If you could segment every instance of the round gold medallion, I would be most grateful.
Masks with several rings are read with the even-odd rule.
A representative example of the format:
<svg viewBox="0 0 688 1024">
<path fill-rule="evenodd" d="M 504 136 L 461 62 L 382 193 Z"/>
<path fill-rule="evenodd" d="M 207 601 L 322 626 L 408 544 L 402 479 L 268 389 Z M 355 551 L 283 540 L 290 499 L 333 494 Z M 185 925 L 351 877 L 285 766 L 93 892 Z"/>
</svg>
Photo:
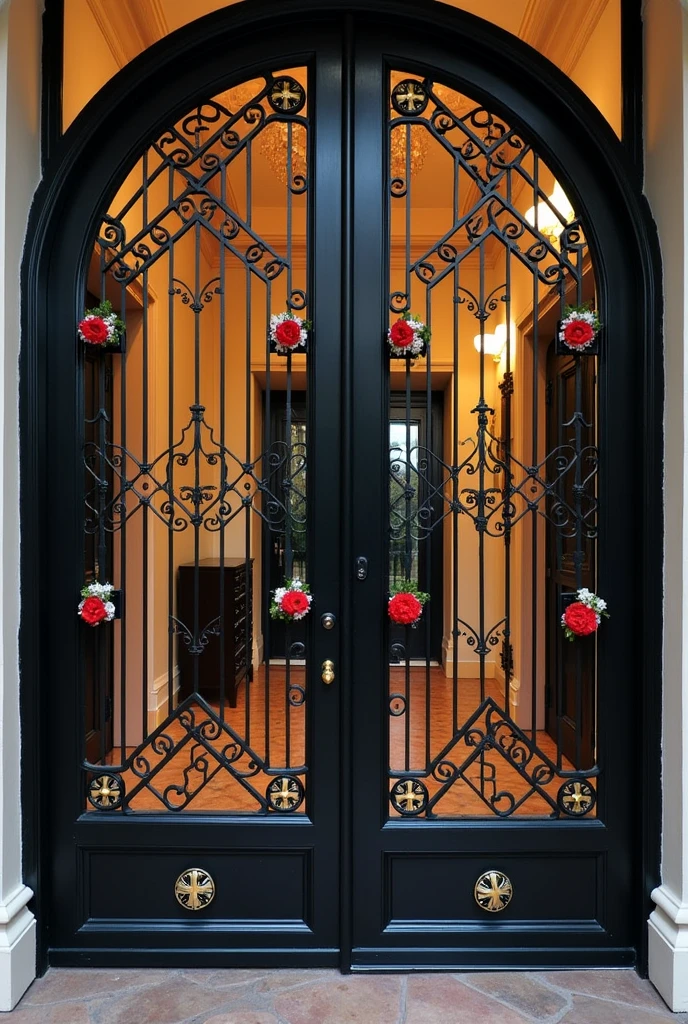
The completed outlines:
<svg viewBox="0 0 688 1024">
<path fill-rule="evenodd" d="M 103 774 L 92 779 L 89 785 L 88 794 L 88 801 L 99 810 L 114 810 L 120 807 L 124 794 L 124 785 L 120 776 L 112 774 Z"/>
<path fill-rule="evenodd" d="M 491 913 L 502 912 L 510 902 L 513 894 L 512 882 L 506 875 L 499 871 L 490 870 L 485 872 L 478 878 L 474 890 L 474 896 L 477 904 L 483 909 Z"/>
<path fill-rule="evenodd" d="M 176 899 L 183 908 L 192 911 L 198 911 L 208 906 L 212 901 L 215 895 L 215 884 L 211 876 L 205 870 L 198 868 L 193 868 L 185 871 L 177 878 L 174 888 Z"/>
</svg>

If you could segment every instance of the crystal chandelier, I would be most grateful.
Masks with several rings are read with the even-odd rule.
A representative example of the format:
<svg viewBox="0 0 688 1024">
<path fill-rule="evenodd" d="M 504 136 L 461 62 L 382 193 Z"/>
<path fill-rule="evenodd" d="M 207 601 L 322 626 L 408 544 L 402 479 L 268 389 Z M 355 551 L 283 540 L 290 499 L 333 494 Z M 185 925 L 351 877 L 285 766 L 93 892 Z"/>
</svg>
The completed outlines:
<svg viewBox="0 0 688 1024">
<path fill-rule="evenodd" d="M 403 124 L 392 128 L 390 134 L 390 169 L 392 178 L 405 179 L 407 170 L 407 152 L 408 126 Z M 415 176 L 421 169 L 427 156 L 429 139 L 426 129 L 421 125 L 410 125 L 409 153 L 410 159 L 410 175 Z"/>
<path fill-rule="evenodd" d="M 289 127 L 287 123 L 281 122 L 273 122 L 263 129 L 260 145 L 260 151 L 270 165 L 275 175 L 281 182 L 287 183 L 288 157 L 291 149 L 291 171 L 292 181 L 296 176 L 305 177 L 307 172 L 307 135 L 304 126 L 297 124 L 291 124 L 291 141 L 289 137 Z"/>
<path fill-rule="evenodd" d="M 276 177 L 283 183 L 287 182 L 288 156 L 291 150 L 291 168 L 292 180 L 296 177 L 305 177 L 307 172 L 307 134 L 304 126 L 296 122 L 273 121 L 261 130 L 259 142 L 259 148 L 262 155 L 267 161 Z M 264 86 L 263 80 L 254 80 L 234 87 L 220 96 L 220 101 L 232 111 L 236 112 L 258 95 Z"/>
</svg>

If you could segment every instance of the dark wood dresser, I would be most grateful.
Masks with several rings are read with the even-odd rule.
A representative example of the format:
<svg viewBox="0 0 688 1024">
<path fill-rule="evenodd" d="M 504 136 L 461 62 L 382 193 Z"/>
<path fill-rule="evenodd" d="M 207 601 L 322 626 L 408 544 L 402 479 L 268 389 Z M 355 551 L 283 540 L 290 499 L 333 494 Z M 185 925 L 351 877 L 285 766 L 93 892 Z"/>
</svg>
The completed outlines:
<svg viewBox="0 0 688 1024">
<path fill-rule="evenodd" d="M 218 558 L 207 558 L 199 561 L 199 628 L 202 629 L 220 616 L 220 573 L 224 572 L 224 612 L 222 626 L 224 647 L 222 651 L 221 636 L 209 633 L 207 645 L 199 656 L 190 654 L 182 636 L 177 637 L 180 680 L 179 701 L 183 700 L 194 691 L 194 663 L 198 663 L 198 691 L 208 701 L 216 701 L 220 699 L 221 655 L 224 661 L 224 697 L 232 708 L 237 705 L 237 687 L 243 679 L 252 680 L 252 576 L 253 560 L 249 561 L 248 585 L 246 574 L 246 561 L 239 558 L 225 558 L 222 569 Z M 189 628 L 193 630 L 194 616 L 194 563 L 179 565 L 178 583 L 177 618 Z"/>
</svg>

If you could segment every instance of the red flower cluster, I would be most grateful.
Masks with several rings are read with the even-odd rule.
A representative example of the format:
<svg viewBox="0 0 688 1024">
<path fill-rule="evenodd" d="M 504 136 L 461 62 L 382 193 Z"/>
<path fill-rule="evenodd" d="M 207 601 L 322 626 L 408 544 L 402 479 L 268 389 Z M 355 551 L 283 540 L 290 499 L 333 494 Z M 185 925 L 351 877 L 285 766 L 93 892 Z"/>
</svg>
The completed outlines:
<svg viewBox="0 0 688 1024">
<path fill-rule="evenodd" d="M 594 339 L 595 333 L 591 324 L 585 320 L 573 320 L 564 326 L 563 334 L 565 343 L 572 347 L 579 347 L 587 344 Z"/>
<path fill-rule="evenodd" d="M 299 344 L 301 337 L 301 327 L 293 320 L 284 320 L 275 326 L 275 336 L 279 344 L 288 348 L 292 348 Z"/>
<path fill-rule="evenodd" d="M 79 331 L 83 337 L 88 343 L 98 345 L 104 344 L 108 341 L 109 335 L 108 325 L 102 317 L 98 316 L 94 316 L 83 319 L 79 324 Z"/>
<path fill-rule="evenodd" d="M 391 341 L 396 347 L 403 348 L 410 346 L 414 339 L 414 331 L 405 320 L 401 319 L 393 324 L 390 330 L 389 335 Z"/>
<path fill-rule="evenodd" d="M 282 599 L 280 607 L 283 612 L 290 615 L 301 614 L 308 610 L 309 604 L 307 596 L 303 591 L 295 590 L 288 590 Z"/>
<path fill-rule="evenodd" d="M 85 598 L 80 614 L 83 621 L 90 625 L 94 626 L 107 618 L 107 612 L 103 600 L 95 596 Z"/>
<path fill-rule="evenodd" d="M 597 631 L 598 627 L 597 615 L 594 610 L 581 602 L 577 601 L 567 606 L 564 612 L 563 618 L 564 624 L 569 629 L 577 636 L 587 636 Z"/>
<path fill-rule="evenodd" d="M 411 625 L 419 619 L 423 608 L 421 601 L 415 595 L 410 593 L 403 592 L 395 595 L 390 599 L 388 606 L 388 611 L 390 619 L 394 622 L 406 625 Z"/>
</svg>

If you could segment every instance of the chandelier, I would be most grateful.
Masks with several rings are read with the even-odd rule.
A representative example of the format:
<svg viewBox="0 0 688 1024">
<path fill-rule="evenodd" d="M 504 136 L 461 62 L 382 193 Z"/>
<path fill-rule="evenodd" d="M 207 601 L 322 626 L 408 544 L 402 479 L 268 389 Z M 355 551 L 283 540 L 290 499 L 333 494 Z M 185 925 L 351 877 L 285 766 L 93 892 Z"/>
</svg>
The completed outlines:
<svg viewBox="0 0 688 1024">
<path fill-rule="evenodd" d="M 410 172 L 411 176 L 415 176 L 421 169 L 424 163 L 428 152 L 429 136 L 424 126 L 416 124 L 409 126 L 401 124 L 397 127 L 392 127 L 390 134 L 390 169 L 392 178 L 405 179 L 407 170 L 407 143 L 408 141 Z M 408 139 L 409 133 L 410 126 L 410 139 Z"/>
<path fill-rule="evenodd" d="M 283 183 L 287 182 L 288 158 L 291 151 L 291 177 L 306 177 L 308 156 L 307 147 L 307 135 L 305 127 L 297 122 L 273 121 L 261 130 L 259 142 L 259 151 L 267 161 L 276 177 Z M 258 79 L 243 83 L 222 94 L 220 100 L 230 110 L 235 112 L 248 103 L 261 92 L 265 84 L 263 80 Z"/>
</svg>

